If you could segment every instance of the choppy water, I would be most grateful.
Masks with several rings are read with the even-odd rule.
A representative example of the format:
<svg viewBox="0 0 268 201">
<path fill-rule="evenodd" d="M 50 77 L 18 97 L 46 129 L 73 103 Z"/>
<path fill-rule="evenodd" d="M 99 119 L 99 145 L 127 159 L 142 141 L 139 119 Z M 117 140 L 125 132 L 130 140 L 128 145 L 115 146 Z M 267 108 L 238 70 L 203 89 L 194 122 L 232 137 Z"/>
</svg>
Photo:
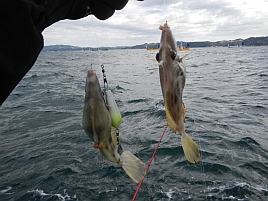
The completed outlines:
<svg viewBox="0 0 268 201">
<path fill-rule="evenodd" d="M 147 164 L 164 129 L 166 123 L 158 71 L 158 65 L 154 60 L 156 52 L 144 50 L 115 50 L 96 53 L 90 52 L 42 52 L 33 68 L 20 83 L 0 109 L 0 200 L 34 201 L 45 200 L 131 200 L 137 186 L 118 165 L 105 160 L 84 132 L 81 124 L 86 71 L 92 63 L 99 77 L 101 84 L 103 80 L 99 61 L 104 64 L 108 81 L 123 116 L 123 122 L 120 128 L 120 139 L 124 150 L 130 150 Z M 185 62 L 187 66 L 187 78 L 184 96 L 187 112 L 186 130 L 201 148 L 201 162 L 195 165 L 188 164 L 184 157 L 179 137 L 168 130 L 145 179 L 136 200 L 250 200 L 255 201 L 268 199 L 268 134 L 268 47 L 245 47 L 232 49 L 224 48 L 208 48 L 192 49 Z"/>
</svg>

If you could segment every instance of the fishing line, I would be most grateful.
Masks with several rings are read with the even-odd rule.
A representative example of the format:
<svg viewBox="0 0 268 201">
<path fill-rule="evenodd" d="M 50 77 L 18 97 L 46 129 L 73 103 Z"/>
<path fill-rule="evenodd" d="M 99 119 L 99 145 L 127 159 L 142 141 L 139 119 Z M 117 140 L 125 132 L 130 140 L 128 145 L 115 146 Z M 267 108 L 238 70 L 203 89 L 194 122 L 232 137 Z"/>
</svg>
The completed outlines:
<svg viewBox="0 0 268 201">
<path fill-rule="evenodd" d="M 200 163 L 201 167 L 200 171 L 201 171 L 203 178 L 204 193 L 205 195 L 206 200 L 207 200 L 206 191 L 207 188 L 206 183 L 206 178 L 204 164 L 203 159 L 202 161 L 203 156 L 202 147 L 201 148 L 200 143 L 199 144 L 199 145 L 198 145 L 200 149 Z M 199 142 L 200 142 L 200 135 L 199 135 L 197 131 L 196 118 L 195 118 L 196 116 L 195 111 L 193 111 L 191 112 L 193 116 L 194 126 L 194 131 L 195 135 L 197 132 L 197 142 Z"/>
<path fill-rule="evenodd" d="M 91 27 L 93 33 L 94 34 L 92 34 L 95 39 L 96 43 L 96 50 L 98 54 L 97 58 L 98 62 L 97 62 L 99 66 L 101 65 L 102 57 L 102 56 L 99 50 L 100 50 L 99 45 L 98 37 L 97 34 L 94 21 L 92 15 L 89 17 L 91 17 L 91 21 L 92 29 Z M 87 33 L 88 49 L 89 54 L 92 50 L 93 51 L 92 47 L 90 47 L 90 42 L 89 31 Z M 89 30 L 90 28 L 89 24 L 88 17 L 85 18 L 87 23 L 86 24 L 86 28 Z M 92 55 L 88 55 L 88 58 L 92 59 Z M 89 62 L 90 64 L 91 62 L 91 70 L 92 68 L 92 60 L 90 63 L 90 59 Z"/>
<path fill-rule="evenodd" d="M 199 144 L 199 145 L 198 145 L 200 149 L 200 162 L 201 168 L 200 170 L 202 174 L 203 178 L 204 194 L 206 195 L 206 188 L 207 190 L 206 182 L 206 178 L 204 164 L 203 159 L 202 161 L 203 156 L 202 147 L 201 148 L 200 143 Z M 194 125 L 194 131 L 195 135 L 197 132 L 197 142 L 199 142 L 200 142 L 200 135 L 199 135 L 197 131 L 196 118 L 195 118 L 196 116 L 194 111 L 191 111 L 193 117 Z M 207 195 L 206 197 L 205 195 L 206 201 L 207 199 Z"/>
<path fill-rule="evenodd" d="M 203 151 L 202 153 L 200 145 L 198 145 L 200 148 L 200 160 L 201 170 L 200 170 L 203 177 L 204 193 L 204 194 L 206 194 L 206 180 L 205 169 L 204 164 L 202 159 L 203 157 Z M 182 43 L 181 35 L 179 25 L 178 18 L 174 5 L 174 0 L 172 0 L 172 6 L 173 14 L 175 18 L 177 31 L 178 33 L 179 41 Z M 197 131 L 196 121 L 194 112 L 193 111 L 194 127 L 194 133 L 197 133 L 197 142 L 200 142 L 200 136 Z M 166 0 L 164 0 L 164 7 L 167 13 L 167 9 L 168 9 L 166 4 Z M 207 196 L 205 195 L 206 199 L 207 201 Z"/>
<path fill-rule="evenodd" d="M 93 29 L 95 37 L 95 38 L 97 45 L 98 59 L 100 65 L 102 58 L 102 56 L 99 50 L 100 50 L 99 45 L 98 39 L 96 31 L 95 26 L 92 15 L 91 16 L 91 20 L 93 25 Z"/>
<path fill-rule="evenodd" d="M 201 168 L 201 172 L 203 175 L 203 184 L 205 188 L 204 191 L 205 194 L 206 192 L 206 183 L 205 178 L 206 178 L 204 165 L 203 162 L 202 158 L 203 156 L 200 145 L 198 145 L 200 148 L 200 160 Z M 178 19 L 175 8 L 174 7 L 174 1 L 172 0 L 172 7 L 176 22 L 178 34 L 179 36 L 179 41 L 182 43 L 181 35 L 179 27 Z M 194 121 L 194 129 L 196 134 L 197 132 L 197 141 L 201 142 L 200 141 L 200 136 L 197 131 L 196 124 L 195 116 L 197 116 L 193 113 L 195 112 L 192 112 Z M 206 199 L 207 201 L 207 197 L 206 195 Z"/>
<path fill-rule="evenodd" d="M 152 162 L 158 149 L 163 138 L 165 133 L 166 133 L 166 132 L 168 125 L 166 125 L 163 132 L 157 145 L 148 164 L 146 168 L 146 175 Z M 140 181 L 135 193 L 132 199 L 132 201 L 134 201 L 136 198 L 139 191 L 139 189 L 140 189 L 144 179 Z"/>
<path fill-rule="evenodd" d="M 180 41 L 182 41 L 181 38 L 180 30 L 179 27 L 178 20 L 174 6 L 174 4 L 173 0 L 172 1 L 172 6 L 173 12 L 175 16 L 176 23 L 178 31 L 178 33 Z"/>
</svg>

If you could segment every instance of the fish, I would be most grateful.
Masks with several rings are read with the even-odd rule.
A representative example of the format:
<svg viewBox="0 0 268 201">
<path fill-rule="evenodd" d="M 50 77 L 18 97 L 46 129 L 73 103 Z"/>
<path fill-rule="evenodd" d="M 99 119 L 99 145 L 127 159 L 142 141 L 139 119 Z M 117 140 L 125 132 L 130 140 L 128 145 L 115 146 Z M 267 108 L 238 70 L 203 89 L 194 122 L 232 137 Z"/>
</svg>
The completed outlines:
<svg viewBox="0 0 268 201">
<path fill-rule="evenodd" d="M 108 161 L 113 162 L 119 164 L 123 168 L 126 173 L 134 182 L 138 183 L 145 178 L 146 171 L 145 166 L 143 162 L 133 154 L 129 151 L 120 151 L 120 144 L 115 131 L 117 129 L 112 127 L 111 116 L 110 114 L 102 92 L 100 86 L 96 73 L 91 68 L 87 72 L 84 104 L 82 122 L 85 132 L 94 143 L 93 148 L 99 149 L 102 154 Z"/>
<path fill-rule="evenodd" d="M 185 56 L 180 58 L 178 54 L 177 42 L 176 41 L 169 26 L 167 22 L 162 26 L 161 24 L 159 28 L 162 32 L 161 34 L 160 47 L 159 51 L 156 55 L 156 59 L 159 63 L 159 69 L 160 81 L 164 103 L 167 123 L 170 128 L 176 135 L 177 131 L 181 137 L 181 141 L 184 154 L 187 160 L 192 163 L 197 163 L 200 159 L 200 151 L 196 143 L 192 139 L 185 131 L 185 127 L 184 127 L 186 111 L 184 103 L 182 99 L 183 91 L 185 86 L 186 78 L 186 68 L 183 64 L 182 61 Z"/>
</svg>

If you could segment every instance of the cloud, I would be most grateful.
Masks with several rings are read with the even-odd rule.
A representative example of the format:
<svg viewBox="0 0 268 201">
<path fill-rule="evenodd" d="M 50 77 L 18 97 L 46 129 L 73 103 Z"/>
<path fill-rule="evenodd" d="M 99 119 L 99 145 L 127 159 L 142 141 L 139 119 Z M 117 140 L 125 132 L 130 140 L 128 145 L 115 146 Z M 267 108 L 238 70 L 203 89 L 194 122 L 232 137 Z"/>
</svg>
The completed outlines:
<svg viewBox="0 0 268 201">
<path fill-rule="evenodd" d="M 67 44 L 85 47 L 86 46 L 121 46 L 142 44 L 148 42 L 159 42 L 161 33 L 158 29 L 159 25 L 164 23 L 167 20 L 177 40 L 188 41 L 212 41 L 225 40 L 240 38 L 247 38 L 253 36 L 267 36 L 268 30 L 268 1 L 266 0 L 209 0 L 205 1 L 195 0 L 183 0 L 179 1 L 173 0 L 145 0 L 141 2 L 133 0 L 130 0 L 124 9 L 118 11 L 110 18 L 104 21 L 97 20 L 94 16 L 89 16 L 83 19 L 73 21 L 71 20 L 66 20 L 56 23 L 44 31 L 45 45 L 60 44 Z"/>
</svg>

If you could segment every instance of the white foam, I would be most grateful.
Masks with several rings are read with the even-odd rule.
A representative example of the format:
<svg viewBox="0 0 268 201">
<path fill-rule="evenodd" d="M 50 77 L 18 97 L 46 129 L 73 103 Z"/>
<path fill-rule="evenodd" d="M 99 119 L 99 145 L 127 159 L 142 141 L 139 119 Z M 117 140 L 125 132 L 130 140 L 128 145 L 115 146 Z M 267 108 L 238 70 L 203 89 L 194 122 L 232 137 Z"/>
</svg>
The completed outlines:
<svg viewBox="0 0 268 201">
<path fill-rule="evenodd" d="M 66 189 L 64 189 L 64 195 L 58 194 L 49 194 L 43 192 L 45 191 L 41 190 L 38 190 L 38 189 L 36 190 L 29 191 L 26 193 L 31 193 L 36 194 L 42 197 L 51 196 L 56 196 L 58 197 L 60 201 L 76 200 L 77 200 L 76 195 L 72 196 L 74 197 L 68 195 L 66 192 Z"/>
<path fill-rule="evenodd" d="M 7 187 L 5 188 L 7 189 L 0 190 L 0 195 L 3 194 L 4 194 L 12 189 L 13 188 L 9 186 Z"/>
<path fill-rule="evenodd" d="M 111 190 L 107 190 L 99 191 L 99 194 L 103 193 L 114 192 L 115 191 L 116 193 L 117 189 L 117 186 L 115 189 Z"/>
</svg>

